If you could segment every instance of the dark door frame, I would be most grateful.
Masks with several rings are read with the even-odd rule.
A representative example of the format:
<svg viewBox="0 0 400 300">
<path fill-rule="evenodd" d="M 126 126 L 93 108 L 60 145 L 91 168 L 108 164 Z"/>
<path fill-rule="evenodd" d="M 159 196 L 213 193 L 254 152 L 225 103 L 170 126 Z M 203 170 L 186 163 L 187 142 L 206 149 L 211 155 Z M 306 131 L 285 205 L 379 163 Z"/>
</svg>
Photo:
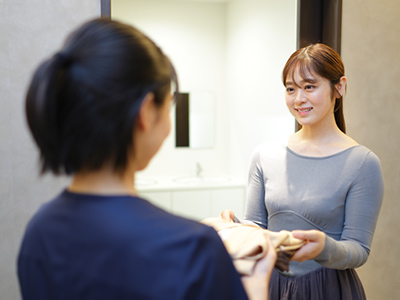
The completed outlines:
<svg viewBox="0 0 400 300">
<path fill-rule="evenodd" d="M 342 0 L 298 0 L 298 6 L 299 17 L 298 22 L 298 48 L 306 46 L 312 43 L 323 43 L 333 48 L 340 54 L 341 46 L 341 34 L 342 12 Z"/>
<path fill-rule="evenodd" d="M 111 18 L 111 0 L 101 0 L 100 4 L 101 16 L 101 17 L 110 18 Z"/>
<path fill-rule="evenodd" d="M 342 18 L 342 0 L 298 0 L 298 23 L 297 44 L 297 48 L 301 48 L 313 43 L 322 43 L 334 48 L 340 55 L 341 51 L 341 40 Z M 296 120 L 295 125 L 295 131 L 301 130 L 301 126 Z"/>
</svg>

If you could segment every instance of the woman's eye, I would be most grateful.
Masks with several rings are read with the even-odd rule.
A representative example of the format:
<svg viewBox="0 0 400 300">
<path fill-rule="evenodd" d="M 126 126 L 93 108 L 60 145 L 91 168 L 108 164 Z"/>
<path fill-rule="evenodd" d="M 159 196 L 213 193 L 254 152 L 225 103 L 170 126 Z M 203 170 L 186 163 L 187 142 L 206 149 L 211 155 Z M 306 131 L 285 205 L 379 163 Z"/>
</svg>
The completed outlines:
<svg viewBox="0 0 400 300">
<path fill-rule="evenodd" d="M 312 85 L 308 85 L 304 88 L 308 90 L 315 88 L 314 87 L 313 85 Z"/>
<path fill-rule="evenodd" d="M 294 88 L 288 87 L 287 86 L 286 91 L 289 93 L 294 91 Z"/>
</svg>

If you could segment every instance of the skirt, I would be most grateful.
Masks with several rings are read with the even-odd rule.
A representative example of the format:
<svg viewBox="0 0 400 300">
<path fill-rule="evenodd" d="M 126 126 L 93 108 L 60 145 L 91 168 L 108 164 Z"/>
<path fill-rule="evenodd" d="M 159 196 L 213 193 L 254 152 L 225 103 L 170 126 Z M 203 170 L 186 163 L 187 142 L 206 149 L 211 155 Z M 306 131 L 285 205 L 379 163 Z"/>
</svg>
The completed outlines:
<svg viewBox="0 0 400 300">
<path fill-rule="evenodd" d="M 361 300 L 367 299 L 359 277 L 354 269 L 340 270 L 325 268 L 323 267 L 309 273 L 295 277 L 288 277 L 281 274 L 274 269 L 271 278 L 269 286 L 269 300 L 276 300 L 280 299 L 285 300 Z"/>
</svg>

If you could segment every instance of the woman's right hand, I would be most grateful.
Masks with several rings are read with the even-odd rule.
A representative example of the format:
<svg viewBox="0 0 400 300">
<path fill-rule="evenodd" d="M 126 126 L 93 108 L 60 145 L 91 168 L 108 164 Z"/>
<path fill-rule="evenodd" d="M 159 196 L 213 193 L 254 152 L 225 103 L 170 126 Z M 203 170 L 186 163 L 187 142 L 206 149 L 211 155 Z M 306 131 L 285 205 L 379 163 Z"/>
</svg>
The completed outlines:
<svg viewBox="0 0 400 300">
<path fill-rule="evenodd" d="M 225 209 L 219 216 L 219 217 L 228 221 L 236 222 L 235 221 L 235 216 L 233 211 L 228 209 Z"/>
</svg>

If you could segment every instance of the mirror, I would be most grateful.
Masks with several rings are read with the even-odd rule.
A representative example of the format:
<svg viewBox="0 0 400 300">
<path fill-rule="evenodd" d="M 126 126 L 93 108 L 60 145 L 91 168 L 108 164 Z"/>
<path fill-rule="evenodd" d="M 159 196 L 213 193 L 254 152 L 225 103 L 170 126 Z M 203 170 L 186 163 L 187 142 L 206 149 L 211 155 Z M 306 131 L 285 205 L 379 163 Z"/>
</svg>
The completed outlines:
<svg viewBox="0 0 400 300">
<path fill-rule="evenodd" d="M 203 148 L 212 148 L 214 144 L 214 97 L 212 93 L 208 92 L 193 92 L 189 93 L 179 93 L 177 100 L 175 112 L 175 146 L 178 147 Z"/>
<path fill-rule="evenodd" d="M 281 81 L 281 73 L 286 60 L 296 48 L 297 36 L 297 0 L 112 0 L 102 0 L 102 8 L 108 4 L 109 10 L 103 14 L 112 18 L 135 26 L 155 41 L 172 60 L 179 76 L 180 91 L 187 94 L 190 102 L 197 96 L 192 94 L 207 92 L 211 94 L 213 105 L 206 110 L 214 116 L 199 118 L 211 120 L 198 127 L 204 130 L 207 125 L 210 131 L 206 136 L 210 138 L 203 146 L 189 141 L 185 147 L 176 147 L 175 109 L 171 110 L 171 133 L 166 139 L 162 147 L 150 164 L 142 173 L 148 177 L 177 176 L 196 173 L 196 163 L 200 163 L 206 174 L 224 174 L 246 180 L 248 170 L 248 160 L 256 146 L 268 140 L 283 139 L 294 131 L 294 120 L 286 106 L 284 98 L 284 87 Z M 189 106 L 187 109 L 186 132 L 197 127 L 189 123 Z M 202 131 L 196 130 L 190 137 L 197 134 Z"/>
<path fill-rule="evenodd" d="M 178 121 L 173 124 L 176 130 L 171 131 L 171 138 L 175 147 L 179 149 L 187 148 L 192 149 L 211 149 L 215 147 L 217 121 L 222 122 L 221 117 L 216 114 L 217 105 L 221 106 L 225 97 L 225 47 L 224 28 L 225 20 L 221 18 L 225 10 L 223 2 L 209 2 L 165 0 L 160 1 L 136 0 L 111 0 L 111 18 L 130 23 L 142 31 L 157 43 L 160 47 L 173 62 L 178 74 L 180 84 L 181 96 L 185 103 L 177 103 L 175 115 L 171 114 L 171 119 Z M 209 15 L 210 12 L 216 16 Z"/>
</svg>

